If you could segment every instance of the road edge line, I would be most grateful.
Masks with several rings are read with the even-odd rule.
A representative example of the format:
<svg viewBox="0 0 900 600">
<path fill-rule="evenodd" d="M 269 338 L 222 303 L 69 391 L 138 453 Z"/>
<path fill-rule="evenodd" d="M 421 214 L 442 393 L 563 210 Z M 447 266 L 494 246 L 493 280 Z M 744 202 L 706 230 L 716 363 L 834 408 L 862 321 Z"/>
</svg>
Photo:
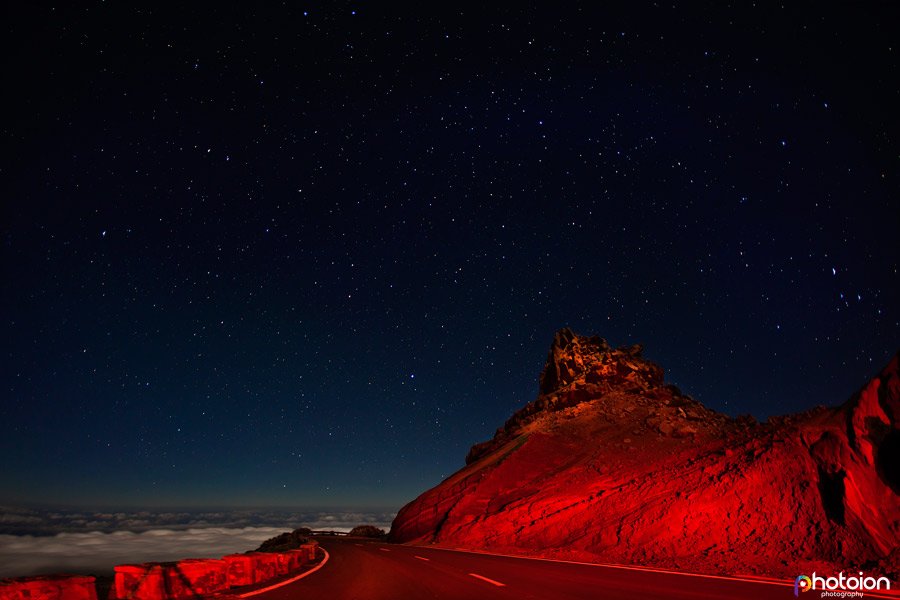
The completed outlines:
<svg viewBox="0 0 900 600">
<path fill-rule="evenodd" d="M 429 549 L 477 555 L 483 555 L 547 562 L 619 569 L 624 570 L 655 572 L 659 573 L 702 578 L 765 584 L 792 588 L 793 584 L 786 580 L 756 579 L 745 577 L 722 576 L 697 573 L 684 572 L 646 567 L 601 563 L 593 563 L 515 555 L 502 554 L 433 546 L 409 546 L 413 548 Z"/>
<path fill-rule="evenodd" d="M 297 581 L 314 573 L 323 567 L 328 562 L 330 555 L 325 549 L 320 547 L 324 554 L 324 558 L 321 563 L 312 569 L 301 574 L 295 577 L 272 585 L 267 587 L 237 595 L 237 597 L 242 598 L 250 597 L 270 591 Z"/>
</svg>

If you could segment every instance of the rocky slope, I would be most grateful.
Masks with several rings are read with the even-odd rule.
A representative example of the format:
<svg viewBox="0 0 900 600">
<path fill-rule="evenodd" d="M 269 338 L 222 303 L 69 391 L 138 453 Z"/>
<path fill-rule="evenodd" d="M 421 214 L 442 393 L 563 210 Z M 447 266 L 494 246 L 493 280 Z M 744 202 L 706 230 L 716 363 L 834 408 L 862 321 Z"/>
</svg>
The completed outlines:
<svg viewBox="0 0 900 600">
<path fill-rule="evenodd" d="M 733 419 L 710 410 L 664 382 L 662 368 L 642 358 L 640 345 L 613 349 L 602 338 L 578 336 L 566 328 L 556 334 L 540 382 L 539 396 L 510 418 L 491 440 L 472 447 L 465 467 L 403 508 L 395 519 L 390 535 L 397 542 L 441 545 L 598 562 L 649 565 L 712 573 L 752 573 L 792 577 L 805 572 L 869 568 L 897 578 L 900 549 L 900 384 L 897 355 L 883 371 L 842 406 L 756 422 L 752 417 Z"/>
</svg>

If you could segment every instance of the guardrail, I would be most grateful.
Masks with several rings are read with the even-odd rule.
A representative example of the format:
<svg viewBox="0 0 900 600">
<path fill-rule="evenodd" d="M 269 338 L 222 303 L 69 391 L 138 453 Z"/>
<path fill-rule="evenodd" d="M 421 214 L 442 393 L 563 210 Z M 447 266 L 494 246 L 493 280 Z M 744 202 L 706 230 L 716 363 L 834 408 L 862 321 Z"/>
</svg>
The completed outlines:
<svg viewBox="0 0 900 600">
<path fill-rule="evenodd" d="M 227 555 L 219 559 L 187 559 L 175 562 L 155 562 L 119 565 L 115 567 L 115 578 L 108 600 L 182 600 L 212 597 L 228 598 L 235 589 L 258 585 L 292 573 L 315 560 L 317 543 L 313 541 L 297 549 L 280 552 L 257 552 Z M 0 580 L 0 600 L 98 600 L 95 578 L 90 576 L 70 576 L 61 575 Z"/>
<path fill-rule="evenodd" d="M 91 576 L 52 575 L 9 579 L 0 579 L 0 600 L 97 600 L 95 578 Z"/>
</svg>

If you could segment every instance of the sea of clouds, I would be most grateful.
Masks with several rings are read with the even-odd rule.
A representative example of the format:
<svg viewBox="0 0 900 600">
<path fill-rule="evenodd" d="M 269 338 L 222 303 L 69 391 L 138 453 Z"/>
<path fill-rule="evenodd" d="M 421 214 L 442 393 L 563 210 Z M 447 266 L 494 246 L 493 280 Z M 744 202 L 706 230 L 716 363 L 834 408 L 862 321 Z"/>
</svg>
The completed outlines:
<svg viewBox="0 0 900 600">
<path fill-rule="evenodd" d="M 302 526 L 317 530 L 348 531 L 356 525 L 369 524 L 388 530 L 395 513 L 374 511 L 317 512 L 261 511 L 156 512 L 142 511 L 92 512 L 88 511 L 48 511 L 0 506 L 0 578 L 59 572 L 109 575 L 117 564 L 210 557 L 256 549 L 262 541 Z"/>
</svg>

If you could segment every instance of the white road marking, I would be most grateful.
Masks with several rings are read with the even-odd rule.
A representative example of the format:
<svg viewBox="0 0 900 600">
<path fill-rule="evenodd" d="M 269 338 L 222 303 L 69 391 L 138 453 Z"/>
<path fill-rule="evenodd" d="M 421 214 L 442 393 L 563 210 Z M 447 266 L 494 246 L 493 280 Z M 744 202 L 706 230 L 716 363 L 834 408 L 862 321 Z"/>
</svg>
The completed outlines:
<svg viewBox="0 0 900 600">
<path fill-rule="evenodd" d="M 325 549 L 320 547 L 324 554 L 324 558 L 321 563 L 314 568 L 301 574 L 296 577 L 283 581 L 267 587 L 240 594 L 236 597 L 245 598 L 261 594 L 297 581 L 314 573 L 323 567 L 328 561 L 330 557 L 329 553 Z"/>
<path fill-rule="evenodd" d="M 750 576 L 741 577 L 737 576 L 722 576 L 684 572 L 636 566 L 604 563 L 592 563 L 542 558 L 486 552 L 479 552 L 457 548 L 447 548 L 436 546 L 429 546 L 428 550 L 463 553 L 473 555 L 483 555 L 525 560 L 566 564 L 637 571 L 647 571 L 657 573 L 718 580 L 755 583 L 785 587 L 793 587 L 794 583 L 790 581 Z M 889 596 L 873 592 L 867 592 L 868 596 L 880 598 L 898 598 L 894 595 Z"/>
<path fill-rule="evenodd" d="M 357 543 L 356 542 L 355 546 L 362 547 L 363 547 L 363 544 Z"/>
<path fill-rule="evenodd" d="M 477 574 L 473 573 L 469 573 L 469 575 L 478 579 L 482 580 L 491 584 L 495 586 L 501 587 L 505 587 L 506 584 L 499 582 Z"/>
<path fill-rule="evenodd" d="M 416 555 L 414 557 L 417 559 L 424 561 L 430 561 L 430 559 L 420 556 Z"/>
<path fill-rule="evenodd" d="M 390 552 L 392 550 L 385 548 L 379 548 L 380 551 L 386 552 Z"/>
</svg>

